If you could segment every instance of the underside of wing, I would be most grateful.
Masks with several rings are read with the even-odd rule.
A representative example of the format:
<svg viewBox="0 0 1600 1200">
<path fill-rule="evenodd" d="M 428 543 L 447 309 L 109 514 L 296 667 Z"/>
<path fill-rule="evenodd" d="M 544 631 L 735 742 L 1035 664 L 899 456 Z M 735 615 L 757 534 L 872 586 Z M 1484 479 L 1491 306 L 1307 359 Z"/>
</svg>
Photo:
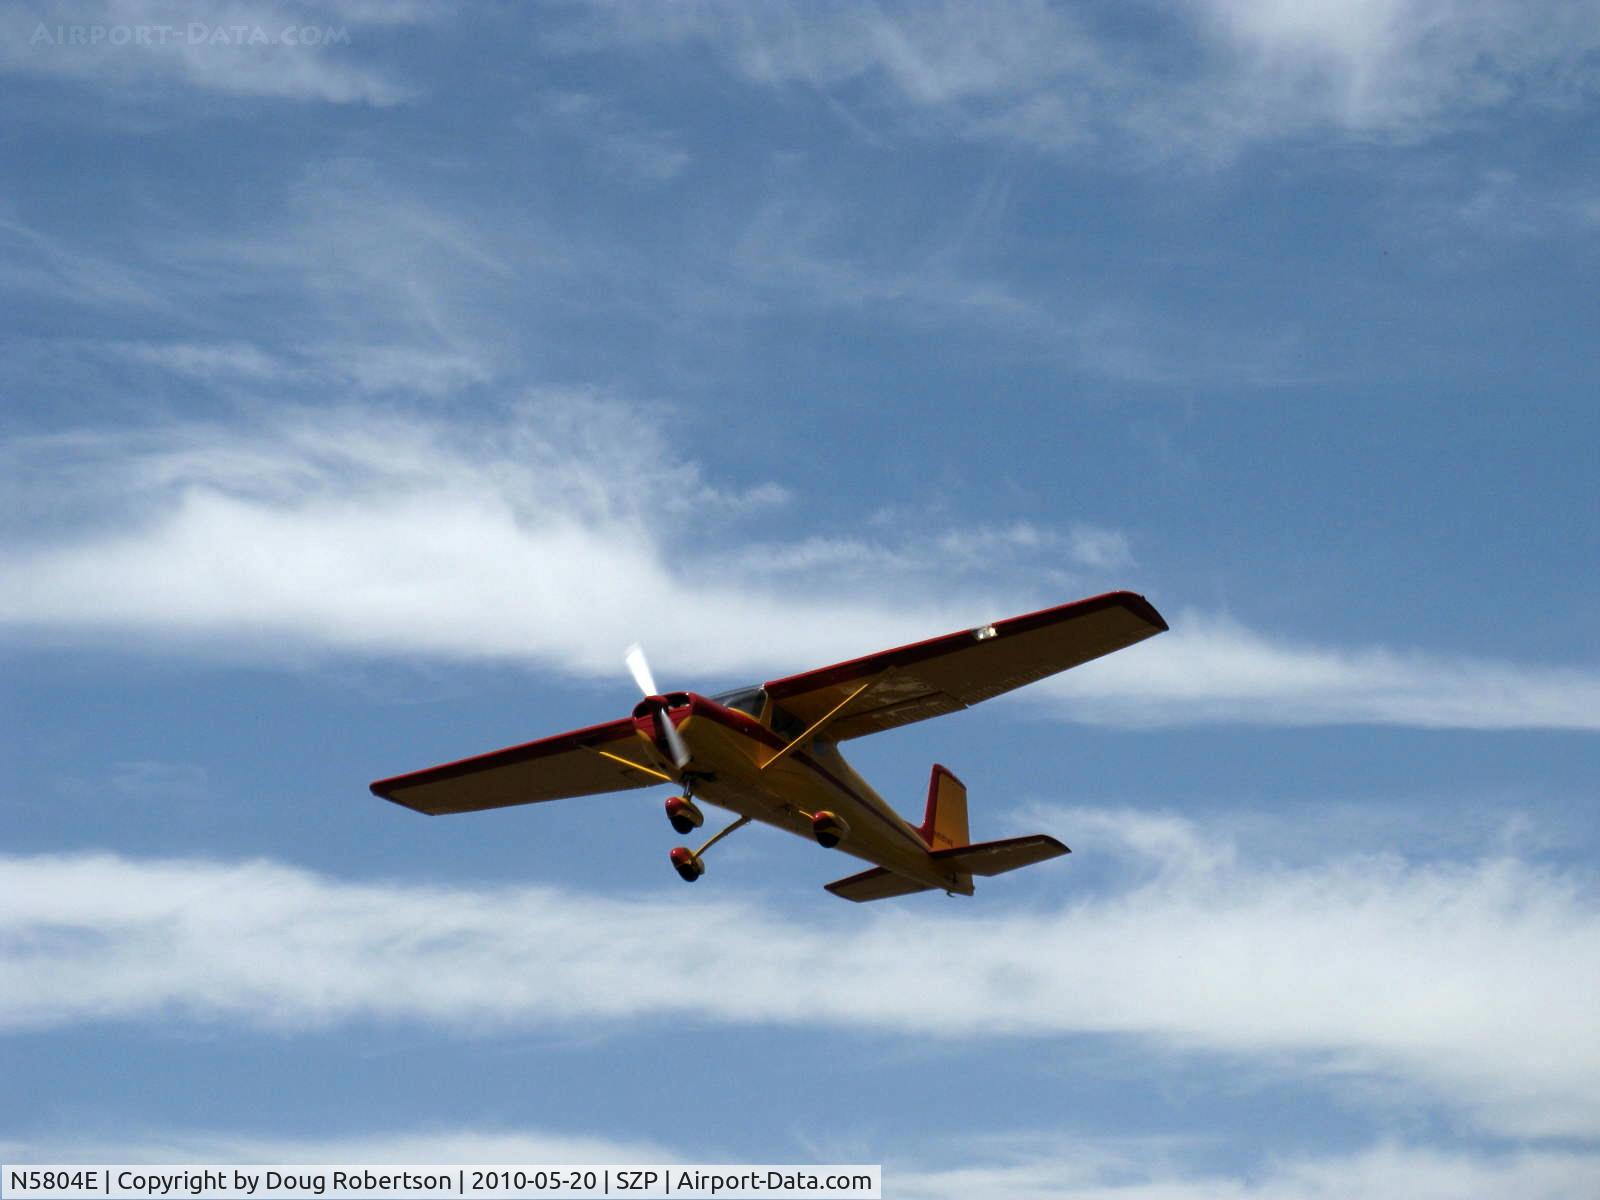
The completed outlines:
<svg viewBox="0 0 1600 1200">
<path fill-rule="evenodd" d="M 807 725 L 849 700 L 828 726 L 827 737 L 841 740 L 891 728 L 963 708 L 1126 647 L 1168 629 L 1165 619 L 1142 597 L 1129 592 L 1114 592 L 891 650 L 765 684 L 770 702 Z"/>
<path fill-rule="evenodd" d="M 371 791 L 380 797 L 430 815 L 472 811 L 636 788 L 661 782 L 661 777 L 641 761 L 632 721 L 625 718 L 372 783 Z"/>
</svg>

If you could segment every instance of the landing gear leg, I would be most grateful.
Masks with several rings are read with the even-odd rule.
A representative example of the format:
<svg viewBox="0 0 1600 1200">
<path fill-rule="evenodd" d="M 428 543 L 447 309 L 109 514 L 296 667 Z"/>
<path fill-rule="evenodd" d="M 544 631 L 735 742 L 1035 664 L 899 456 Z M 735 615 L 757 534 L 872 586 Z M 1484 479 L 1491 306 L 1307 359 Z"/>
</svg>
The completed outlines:
<svg viewBox="0 0 1600 1200">
<path fill-rule="evenodd" d="M 685 882 L 694 882 L 704 874 L 705 867 L 701 856 L 714 844 L 750 822 L 752 818 L 748 816 L 742 816 L 715 834 L 696 850 L 692 851 L 687 847 L 681 846 L 672 849 L 669 856 L 673 867 Z"/>
</svg>

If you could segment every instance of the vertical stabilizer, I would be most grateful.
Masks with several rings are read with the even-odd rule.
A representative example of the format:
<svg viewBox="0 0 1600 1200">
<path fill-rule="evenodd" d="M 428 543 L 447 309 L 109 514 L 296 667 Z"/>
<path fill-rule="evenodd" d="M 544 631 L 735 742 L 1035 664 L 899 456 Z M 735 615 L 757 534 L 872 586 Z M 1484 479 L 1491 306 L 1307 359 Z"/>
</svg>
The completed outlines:
<svg viewBox="0 0 1600 1200">
<path fill-rule="evenodd" d="M 942 765 L 935 764 L 932 768 L 923 824 L 918 831 L 932 852 L 966 846 L 970 843 L 966 791 L 964 784 Z"/>
</svg>

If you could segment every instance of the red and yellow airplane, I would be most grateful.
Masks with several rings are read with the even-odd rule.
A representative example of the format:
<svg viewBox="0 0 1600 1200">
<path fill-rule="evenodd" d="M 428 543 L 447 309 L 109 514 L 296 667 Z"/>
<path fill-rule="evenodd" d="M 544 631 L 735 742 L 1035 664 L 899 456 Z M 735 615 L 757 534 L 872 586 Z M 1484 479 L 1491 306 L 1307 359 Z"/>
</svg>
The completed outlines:
<svg viewBox="0 0 1600 1200">
<path fill-rule="evenodd" d="M 687 835 L 705 821 L 696 796 L 738 816 L 696 850 L 680 845 L 669 856 L 681 878 L 692 882 L 704 874 L 703 856 L 713 844 L 755 819 L 872 862 L 873 868 L 826 885 L 833 894 L 858 903 L 934 889 L 972 895 L 972 877 L 997 875 L 1068 853 L 1067 847 L 1047 834 L 970 843 L 965 786 L 943 766 L 933 766 L 923 823 L 915 827 L 902 818 L 846 763 L 835 743 L 958 710 L 1133 644 L 1169 628 L 1158 612 L 1141 595 L 1115 592 L 955 633 L 710 698 L 685 691 L 659 694 L 641 650 L 634 646 L 626 660 L 645 696 L 629 717 L 376 782 L 374 794 L 428 815 L 456 813 L 666 784 L 682 790 L 664 802 L 673 829 Z"/>
</svg>

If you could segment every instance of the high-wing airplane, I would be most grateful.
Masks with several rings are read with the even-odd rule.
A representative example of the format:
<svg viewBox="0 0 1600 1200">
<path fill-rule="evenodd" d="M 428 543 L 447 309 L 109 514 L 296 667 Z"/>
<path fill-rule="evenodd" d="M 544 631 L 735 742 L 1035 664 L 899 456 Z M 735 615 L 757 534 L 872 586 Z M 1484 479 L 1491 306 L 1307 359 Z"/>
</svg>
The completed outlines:
<svg viewBox="0 0 1600 1200">
<path fill-rule="evenodd" d="M 933 889 L 970 896 L 973 876 L 994 876 L 1068 853 L 1067 846 L 1044 834 L 970 843 L 965 785 L 941 765 L 933 765 L 922 825 L 905 821 L 846 763 L 836 743 L 964 708 L 1138 642 L 1169 628 L 1155 608 L 1133 592 L 1113 592 L 711 697 L 688 692 L 659 693 L 640 649 L 631 649 L 626 660 L 645 696 L 629 717 L 372 783 L 372 793 L 428 815 L 456 813 L 667 784 L 681 792 L 664 801 L 667 818 L 685 836 L 704 824 L 697 797 L 737 816 L 696 850 L 682 845 L 670 850 L 670 861 L 685 882 L 700 879 L 709 847 L 757 819 L 867 861 L 872 868 L 825 885 L 835 895 L 858 903 Z"/>
</svg>

